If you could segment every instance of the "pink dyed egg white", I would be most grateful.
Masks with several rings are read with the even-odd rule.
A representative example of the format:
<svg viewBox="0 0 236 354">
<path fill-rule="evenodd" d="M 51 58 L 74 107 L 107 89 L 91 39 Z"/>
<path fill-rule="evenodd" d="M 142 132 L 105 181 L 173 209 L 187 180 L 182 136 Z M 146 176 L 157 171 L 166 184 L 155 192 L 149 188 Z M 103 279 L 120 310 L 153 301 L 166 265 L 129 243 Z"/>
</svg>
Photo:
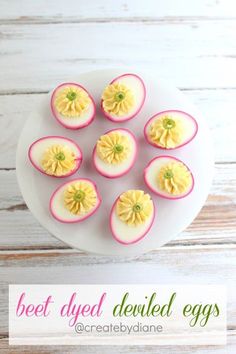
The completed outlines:
<svg viewBox="0 0 236 354">
<path fill-rule="evenodd" d="M 64 83 L 60 85 L 53 91 L 51 98 L 51 110 L 53 115 L 60 124 L 66 128 L 69 129 L 75 130 L 80 129 L 89 125 L 93 121 L 95 117 L 96 109 L 95 103 L 92 97 L 89 93 L 82 85 L 75 83 Z M 57 109 L 57 108 L 55 104 L 55 100 L 59 92 L 69 87 L 73 89 L 73 88 L 80 89 L 84 91 L 88 96 L 90 100 L 90 103 L 88 107 L 82 114 L 75 117 L 67 117 L 62 115 Z"/>
<path fill-rule="evenodd" d="M 82 162 L 82 152 L 79 146 L 72 140 L 64 137 L 58 136 L 47 136 L 39 139 L 32 143 L 28 151 L 28 156 L 31 163 L 38 171 L 44 174 L 49 176 L 58 178 L 67 177 L 73 175 L 79 168 Z M 74 169 L 63 175 L 59 176 L 48 174 L 42 167 L 41 162 L 45 151 L 53 145 L 57 145 L 66 146 L 74 153 L 75 157 L 75 164 Z"/>
<path fill-rule="evenodd" d="M 147 142 L 153 146 L 157 148 L 170 150 L 173 149 L 179 148 L 187 144 L 193 140 L 196 135 L 198 131 L 198 126 L 197 122 L 194 117 L 187 113 L 179 110 L 167 110 L 165 111 L 159 112 L 149 119 L 145 126 L 144 131 L 144 135 Z M 166 116 L 171 118 L 171 119 L 180 121 L 181 124 L 183 128 L 181 139 L 180 143 L 174 147 L 170 148 L 161 146 L 157 142 L 153 142 L 151 139 L 149 134 L 150 132 L 151 125 L 157 120 L 163 118 L 163 116 Z"/>
<path fill-rule="evenodd" d="M 110 84 L 119 83 L 124 85 L 131 90 L 134 97 L 134 105 L 131 110 L 127 114 L 122 116 L 116 115 L 115 114 L 111 112 L 107 112 L 104 108 L 103 102 L 103 98 L 101 101 L 101 108 L 104 115 L 110 120 L 114 122 L 121 122 L 126 121 L 134 117 L 139 113 L 143 106 L 145 101 L 146 95 L 146 89 L 143 81 L 139 76 L 135 74 L 128 73 L 120 76 L 119 76 L 110 82 Z"/>
<path fill-rule="evenodd" d="M 97 210 L 99 207 L 101 203 L 101 198 L 97 190 L 96 184 L 92 181 L 88 179 L 84 178 L 78 178 L 73 180 L 66 182 L 57 188 L 51 197 L 49 206 L 52 216 L 58 221 L 64 223 L 75 223 L 80 222 L 88 218 L 94 214 Z M 70 184 L 76 182 L 84 182 L 89 183 L 96 193 L 97 199 L 96 205 L 86 214 L 78 215 L 76 215 L 72 213 L 65 207 L 64 202 L 64 195 L 65 191 Z"/>
<path fill-rule="evenodd" d="M 152 213 L 148 219 L 142 224 L 136 226 L 132 226 L 128 225 L 120 219 L 116 211 L 116 209 L 117 203 L 120 197 L 121 196 L 119 196 L 113 205 L 110 216 L 110 228 L 113 236 L 116 241 L 124 245 L 128 245 L 136 243 L 142 239 L 147 235 L 153 224 L 155 217 L 155 206 L 153 202 L 152 200 L 153 209 Z"/>
<path fill-rule="evenodd" d="M 147 166 L 144 171 L 144 179 L 146 184 L 151 191 L 157 195 L 164 198 L 169 199 L 175 200 L 177 199 L 181 199 L 185 197 L 191 193 L 194 187 L 194 178 L 189 168 L 180 160 L 174 157 L 170 156 L 160 156 L 151 160 Z M 171 162 L 181 162 L 187 169 L 190 173 L 191 181 L 191 183 L 189 187 L 185 193 L 177 195 L 172 195 L 172 194 L 162 190 L 158 185 L 158 175 L 162 167 L 169 163 L 173 163 Z"/>
<path fill-rule="evenodd" d="M 137 154 L 137 145 L 135 136 L 127 129 L 119 128 L 118 129 L 114 129 L 107 132 L 103 135 L 113 132 L 117 132 L 127 137 L 129 141 L 130 145 L 130 151 L 128 156 L 127 159 L 117 164 L 109 164 L 105 162 L 98 156 L 97 151 L 97 145 L 95 145 L 93 152 L 93 159 L 94 165 L 96 169 L 99 173 L 105 177 L 110 178 L 115 178 L 120 177 L 129 172 L 132 167 L 134 164 Z"/>
</svg>

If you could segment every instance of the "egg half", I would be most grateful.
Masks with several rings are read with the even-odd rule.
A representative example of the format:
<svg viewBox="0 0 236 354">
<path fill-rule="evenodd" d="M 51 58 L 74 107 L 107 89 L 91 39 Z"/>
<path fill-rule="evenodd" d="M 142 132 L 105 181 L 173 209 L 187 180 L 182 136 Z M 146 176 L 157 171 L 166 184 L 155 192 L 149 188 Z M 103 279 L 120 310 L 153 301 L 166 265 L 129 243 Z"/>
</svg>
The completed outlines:
<svg viewBox="0 0 236 354">
<path fill-rule="evenodd" d="M 144 131 L 144 135 L 148 143 L 157 148 L 164 149 L 175 149 L 183 146 L 189 143 L 196 136 L 198 129 L 198 125 L 196 120 L 189 114 L 185 112 L 177 110 L 168 110 L 157 113 L 149 119 L 145 126 Z"/>
<path fill-rule="evenodd" d="M 155 207 L 150 195 L 142 190 L 128 190 L 120 195 L 116 200 L 112 208 L 110 216 L 110 226 L 112 234 L 116 241 L 122 244 L 127 245 L 135 243 L 141 240 L 148 232 L 151 228 L 155 217 Z"/>
<path fill-rule="evenodd" d="M 82 162 L 82 152 L 79 146 L 75 142 L 70 139 L 64 137 L 58 136 L 47 136 L 39 139 L 32 143 L 28 151 L 28 155 L 29 159 L 32 164 L 38 171 L 42 173 L 50 176 L 59 178 L 66 177 L 73 175 L 79 168 Z"/>
<path fill-rule="evenodd" d="M 94 101 L 92 97 L 84 87 L 76 83 L 72 83 L 64 83 L 58 86 L 53 92 L 51 98 L 51 110 L 53 115 L 60 124 L 66 128 L 70 129 L 75 130 L 82 128 L 90 124 L 93 120 L 95 116 L 95 105 Z"/>
<path fill-rule="evenodd" d="M 174 157 L 170 156 L 160 156 L 151 160 L 147 166 L 144 171 L 144 179 L 146 184 L 151 191 L 157 195 L 164 198 L 174 200 L 183 198 L 189 195 L 192 191 L 194 187 L 194 178 L 189 168 L 180 160 Z"/>
<path fill-rule="evenodd" d="M 104 90 L 102 94 L 101 104 L 101 108 L 104 115 L 109 119 L 114 122 L 121 122 L 126 121 L 136 116 L 140 111 L 143 106 L 145 99 L 146 95 L 146 91 L 144 83 L 142 79 L 138 75 L 127 73 L 129 74 L 124 74 L 114 79 Z"/>
<path fill-rule="evenodd" d="M 86 219 L 91 216 L 96 212 L 99 207 L 101 203 L 101 198 L 97 190 L 96 184 L 92 181 L 86 178 L 78 178 L 67 182 L 58 187 L 52 195 L 50 201 L 49 207 L 52 215 L 55 219 L 63 223 L 75 223 L 80 222 Z"/>
<path fill-rule="evenodd" d="M 94 148 L 93 153 L 93 159 L 94 165 L 97 171 L 102 175 L 108 178 L 116 178 L 128 173 L 134 164 L 137 154 L 137 145 L 135 136 L 131 133 L 128 129 L 118 128 L 109 131 L 102 135 L 98 140 Z"/>
</svg>

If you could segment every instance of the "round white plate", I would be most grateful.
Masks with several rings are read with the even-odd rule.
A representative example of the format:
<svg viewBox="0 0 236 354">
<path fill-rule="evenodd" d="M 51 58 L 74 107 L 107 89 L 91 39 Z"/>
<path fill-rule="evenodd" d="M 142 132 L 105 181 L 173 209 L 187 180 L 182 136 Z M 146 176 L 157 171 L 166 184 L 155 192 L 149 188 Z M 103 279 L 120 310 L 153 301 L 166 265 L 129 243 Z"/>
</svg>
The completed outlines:
<svg viewBox="0 0 236 354">
<path fill-rule="evenodd" d="M 120 124 L 111 122 L 102 115 L 99 108 L 101 94 L 105 86 L 115 77 L 126 72 L 126 69 L 110 69 L 90 72 L 75 76 L 73 80 L 85 86 L 94 98 L 97 105 L 97 113 L 94 122 L 89 126 L 77 131 L 71 131 L 60 126 L 50 112 L 50 95 L 43 96 L 39 105 L 30 115 L 23 129 L 18 145 L 16 160 L 17 176 L 22 194 L 28 207 L 39 222 L 54 236 L 73 247 L 89 252 L 106 255 L 113 255 L 134 256 L 154 249 L 174 238 L 194 220 L 207 198 L 213 175 L 213 158 L 212 143 L 207 125 L 202 116 L 197 110 L 179 90 L 160 80 L 154 73 L 150 76 L 144 73 L 137 73 L 143 78 L 147 91 L 146 103 L 138 116 L 127 122 Z M 195 176 L 195 187 L 192 193 L 182 200 L 166 200 L 153 195 L 144 184 L 143 175 L 143 169 L 153 157 L 166 154 L 165 150 L 156 149 L 145 142 L 143 132 L 143 128 L 147 120 L 156 113 L 168 109 L 177 109 L 186 111 L 195 117 L 199 125 L 199 130 L 195 139 L 187 145 L 179 149 L 166 152 L 170 155 L 178 157 L 189 166 Z M 138 189 L 143 189 L 151 194 L 155 203 L 157 212 L 154 224 L 145 238 L 136 244 L 125 246 L 118 243 L 113 239 L 109 227 L 109 216 L 112 205 L 119 194 L 128 189 Z M 95 181 L 102 197 L 102 203 L 98 211 L 90 218 L 78 224 L 63 224 L 55 220 L 49 212 L 49 199 L 54 190 L 66 180 L 72 179 L 76 177 L 88 177 Z M 61 135 L 75 140 L 82 149 L 84 157 L 82 165 L 78 172 L 69 178 L 61 179 L 52 178 L 41 174 L 33 168 L 28 159 L 27 152 L 31 143 L 37 139 L 48 135 Z M 125 176 L 115 179 L 108 179 L 99 175 L 94 169 L 91 158 L 94 145 L 101 134 L 114 127 L 124 127 L 130 129 L 137 138 L 139 147 L 137 162 L 131 171 Z"/>
</svg>

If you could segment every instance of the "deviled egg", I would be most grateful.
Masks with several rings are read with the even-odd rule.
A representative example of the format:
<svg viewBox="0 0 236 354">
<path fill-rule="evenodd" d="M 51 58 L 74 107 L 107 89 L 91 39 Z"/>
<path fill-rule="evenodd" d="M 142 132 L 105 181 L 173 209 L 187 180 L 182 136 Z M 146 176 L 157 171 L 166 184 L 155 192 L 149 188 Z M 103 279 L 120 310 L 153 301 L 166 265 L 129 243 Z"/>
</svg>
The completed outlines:
<svg viewBox="0 0 236 354">
<path fill-rule="evenodd" d="M 196 135 L 198 130 L 198 125 L 196 121 L 192 116 L 185 112 L 177 110 L 168 110 L 155 114 L 146 124 L 144 130 L 144 134 L 147 142 L 155 147 L 162 149 L 175 149 L 183 146 L 190 142 Z"/>
<path fill-rule="evenodd" d="M 142 239 L 146 235 L 150 229 L 153 223 L 155 215 L 155 207 L 150 195 L 142 190 L 128 190 L 120 195 L 115 202 L 112 208 L 110 216 L 110 225 L 112 233 L 115 239 L 119 242 L 126 245 L 135 243 Z"/>
<path fill-rule="evenodd" d="M 107 132 L 99 138 L 93 151 L 93 157 L 94 165 L 97 171 L 102 175 L 109 178 L 114 178 L 119 177 L 127 173 L 131 169 L 134 164 L 137 153 L 137 146 L 136 139 L 132 133 L 128 129 L 119 128 L 118 129 L 114 129 Z"/>
<path fill-rule="evenodd" d="M 117 122 L 122 122 L 130 119 L 137 115 L 140 111 L 144 103 L 146 95 L 146 91 L 145 86 L 142 80 L 138 75 L 132 74 L 124 74 L 114 79 L 104 90 L 102 94 L 101 104 L 101 108 L 105 116 L 112 121 Z"/>
<path fill-rule="evenodd" d="M 92 97 L 84 87 L 76 83 L 63 83 L 56 88 L 53 92 L 51 98 L 51 108 L 53 115 L 61 125 L 62 125 L 66 128 L 75 130 L 86 126 L 90 124 L 93 120 L 95 116 L 95 105 L 94 101 Z"/>
<path fill-rule="evenodd" d="M 50 200 L 50 210 L 53 217 L 57 220 L 63 223 L 73 223 L 80 222 L 86 219 L 96 212 L 100 205 L 101 201 L 97 188 L 94 182 L 88 179 L 84 178 L 78 178 L 65 183 L 57 188 L 53 194 Z"/>
<path fill-rule="evenodd" d="M 59 136 L 47 136 L 37 140 L 33 143 L 31 145 L 28 151 L 29 159 L 34 167 L 40 172 L 47 175 L 59 178 L 62 177 L 66 177 L 70 176 L 76 172 L 79 168 L 81 164 L 82 160 L 82 152 L 79 146 L 73 141 L 67 138 Z"/>
<path fill-rule="evenodd" d="M 152 192 L 156 194 L 161 197 L 168 199 L 180 199 L 185 197 L 190 194 L 194 187 L 194 178 L 189 168 L 180 160 L 174 157 L 170 156 L 160 156 L 151 160 L 147 166 L 144 171 L 144 178 L 145 182 Z"/>
</svg>

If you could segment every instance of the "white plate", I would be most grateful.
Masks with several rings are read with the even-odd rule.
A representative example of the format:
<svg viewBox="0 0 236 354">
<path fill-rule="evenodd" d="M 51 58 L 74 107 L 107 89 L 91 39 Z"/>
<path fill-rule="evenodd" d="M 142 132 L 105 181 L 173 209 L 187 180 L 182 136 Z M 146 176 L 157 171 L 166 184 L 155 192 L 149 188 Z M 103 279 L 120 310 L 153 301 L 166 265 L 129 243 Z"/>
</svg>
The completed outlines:
<svg viewBox="0 0 236 354">
<path fill-rule="evenodd" d="M 173 239 L 191 223 L 197 215 L 206 200 L 212 180 L 213 170 L 213 152 L 211 138 L 206 122 L 197 110 L 179 90 L 160 80 L 154 73 L 150 76 L 144 73 L 138 73 L 144 80 L 147 91 L 147 96 L 145 104 L 140 114 L 131 120 L 122 124 L 112 123 L 102 115 L 99 108 L 101 94 L 105 86 L 115 77 L 126 72 L 126 69 L 110 69 L 90 72 L 74 76 L 73 80 L 85 86 L 94 98 L 97 105 L 97 114 L 93 123 L 89 126 L 77 131 L 71 131 L 61 127 L 51 113 L 49 104 L 50 95 L 43 96 L 39 106 L 32 112 L 23 129 L 18 145 L 16 159 L 17 175 L 22 194 L 28 207 L 39 222 L 54 236 L 73 247 L 89 252 L 106 255 L 113 255 L 134 256 L 155 249 Z M 182 200 L 166 200 L 152 195 L 157 211 L 155 221 L 147 236 L 137 244 L 125 246 L 118 243 L 113 239 L 109 227 L 109 215 L 112 204 L 120 193 L 128 189 L 141 189 L 148 190 L 143 181 L 143 169 L 153 157 L 166 154 L 166 150 L 159 150 L 147 144 L 144 139 L 143 128 L 147 120 L 156 113 L 167 109 L 178 109 L 186 111 L 195 117 L 199 125 L 199 130 L 195 139 L 186 146 L 176 150 L 169 151 L 168 154 L 182 159 L 191 169 L 195 178 L 195 187 L 192 193 Z M 90 218 L 78 224 L 63 224 L 54 220 L 49 211 L 49 199 L 55 189 L 66 180 L 75 178 L 75 176 L 88 177 L 96 182 L 102 198 L 102 203 L 98 211 Z M 75 175 L 64 179 L 56 179 L 41 174 L 33 168 L 28 159 L 27 154 L 30 144 L 37 139 L 49 135 L 61 135 L 75 140 L 83 150 L 84 160 L 81 167 Z M 137 163 L 127 175 L 117 179 L 108 179 L 99 175 L 92 166 L 92 151 L 98 137 L 106 131 L 116 127 L 124 127 L 129 129 L 136 135 L 139 146 Z"/>
</svg>

